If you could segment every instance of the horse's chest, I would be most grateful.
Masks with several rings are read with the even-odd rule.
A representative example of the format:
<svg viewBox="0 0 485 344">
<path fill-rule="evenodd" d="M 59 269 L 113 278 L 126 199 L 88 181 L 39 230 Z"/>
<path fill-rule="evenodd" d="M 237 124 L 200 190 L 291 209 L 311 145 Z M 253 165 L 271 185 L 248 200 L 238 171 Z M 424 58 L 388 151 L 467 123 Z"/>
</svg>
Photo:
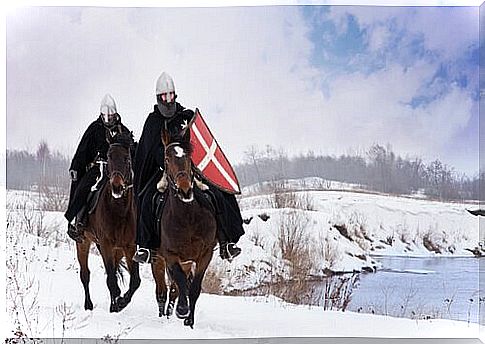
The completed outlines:
<svg viewBox="0 0 485 344">
<path fill-rule="evenodd" d="M 162 219 L 162 231 L 161 246 L 170 251 L 176 251 L 189 253 L 195 248 L 200 249 L 201 245 L 204 246 L 208 232 L 208 228 L 204 228 L 204 221 L 201 221 L 200 216 L 195 216 L 189 213 L 185 213 L 187 214 L 168 216 Z"/>
</svg>

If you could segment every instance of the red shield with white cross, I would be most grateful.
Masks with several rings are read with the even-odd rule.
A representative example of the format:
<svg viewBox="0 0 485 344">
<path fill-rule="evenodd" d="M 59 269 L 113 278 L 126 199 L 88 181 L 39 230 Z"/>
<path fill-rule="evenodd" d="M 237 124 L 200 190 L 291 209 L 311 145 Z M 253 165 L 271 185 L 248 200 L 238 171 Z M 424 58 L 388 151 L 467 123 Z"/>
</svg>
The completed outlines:
<svg viewBox="0 0 485 344">
<path fill-rule="evenodd" d="M 218 188 L 226 192 L 233 194 L 240 194 L 240 187 L 235 172 L 203 119 L 198 109 L 196 109 L 194 118 L 191 122 L 190 131 L 191 142 L 193 146 L 192 161 L 194 166 L 207 181 Z"/>
</svg>

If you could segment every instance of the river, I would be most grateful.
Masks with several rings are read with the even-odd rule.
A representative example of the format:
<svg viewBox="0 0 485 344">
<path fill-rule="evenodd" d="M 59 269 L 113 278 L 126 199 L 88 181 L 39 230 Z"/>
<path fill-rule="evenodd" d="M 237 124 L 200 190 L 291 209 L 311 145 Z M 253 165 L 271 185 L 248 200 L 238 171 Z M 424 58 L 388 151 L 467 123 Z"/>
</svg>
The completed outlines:
<svg viewBox="0 0 485 344">
<path fill-rule="evenodd" d="M 393 316 L 402 316 L 410 318 L 440 318 L 485 323 L 484 315 L 479 316 L 479 303 L 483 308 L 484 302 L 483 293 L 480 302 L 479 283 L 481 279 L 483 291 L 485 272 L 485 259 L 444 257 L 434 258 L 374 257 L 384 265 L 378 272 L 361 274 L 353 290 L 352 299 L 349 305 L 348 310 L 369 313 L 385 314 Z"/>
</svg>

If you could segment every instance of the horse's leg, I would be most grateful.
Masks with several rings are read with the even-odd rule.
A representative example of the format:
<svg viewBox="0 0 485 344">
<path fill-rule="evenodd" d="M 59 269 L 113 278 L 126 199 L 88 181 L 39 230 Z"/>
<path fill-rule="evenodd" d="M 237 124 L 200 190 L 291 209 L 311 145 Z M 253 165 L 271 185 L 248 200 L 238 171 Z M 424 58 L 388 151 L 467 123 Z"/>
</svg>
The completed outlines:
<svg viewBox="0 0 485 344">
<path fill-rule="evenodd" d="M 169 297 L 169 302 L 167 308 L 167 315 L 168 317 L 172 315 L 175 303 L 176 298 L 177 300 L 178 294 L 178 290 L 175 281 L 171 280 L 170 286 Z"/>
<path fill-rule="evenodd" d="M 156 299 L 158 304 L 159 312 L 159 318 L 165 315 L 169 316 L 172 315 L 165 312 L 165 306 L 167 299 L 167 288 L 165 280 L 165 263 L 164 259 L 160 257 L 156 257 L 151 264 L 152 274 L 154 278 L 156 286 Z"/>
<path fill-rule="evenodd" d="M 89 286 L 90 278 L 90 271 L 88 267 L 88 259 L 90 246 L 91 242 L 89 239 L 85 238 L 83 242 L 76 244 L 77 256 L 80 266 L 80 275 L 81 281 L 83 285 L 85 293 L 85 297 L 84 308 L 86 310 L 93 310 L 93 305 L 90 296 Z"/>
<path fill-rule="evenodd" d="M 131 259 L 135 253 L 136 249 L 135 247 L 125 247 L 123 251 L 124 256 L 127 257 L 126 262 L 127 260 L 127 265 L 130 276 L 129 288 L 127 292 L 122 297 L 118 299 L 118 305 L 120 310 L 124 308 L 129 304 L 131 300 L 133 295 L 140 285 L 141 281 L 139 273 L 139 264 Z"/>
<path fill-rule="evenodd" d="M 184 321 L 184 325 L 189 326 L 193 329 L 194 321 L 195 309 L 196 303 L 200 295 L 202 281 L 208 266 L 211 260 L 212 256 L 212 250 L 206 251 L 206 253 L 198 263 L 195 268 L 195 273 L 192 277 L 192 281 L 190 285 L 189 294 L 190 313 L 188 317 Z"/>
<path fill-rule="evenodd" d="M 188 298 L 188 285 L 187 276 L 178 262 L 174 262 L 176 263 L 171 264 L 169 268 L 170 274 L 172 278 L 178 286 L 179 295 L 176 310 L 176 314 L 178 318 L 184 319 L 188 317 L 190 312 Z"/>
<path fill-rule="evenodd" d="M 118 285 L 117 276 L 116 277 L 117 268 L 115 264 L 115 258 L 112 246 L 106 243 L 100 243 L 99 248 L 102 256 L 106 271 L 107 275 L 107 285 L 110 292 L 111 301 L 110 306 L 110 312 L 119 312 L 120 310 L 117 303 L 117 300 L 121 293 L 121 291 Z"/>
</svg>

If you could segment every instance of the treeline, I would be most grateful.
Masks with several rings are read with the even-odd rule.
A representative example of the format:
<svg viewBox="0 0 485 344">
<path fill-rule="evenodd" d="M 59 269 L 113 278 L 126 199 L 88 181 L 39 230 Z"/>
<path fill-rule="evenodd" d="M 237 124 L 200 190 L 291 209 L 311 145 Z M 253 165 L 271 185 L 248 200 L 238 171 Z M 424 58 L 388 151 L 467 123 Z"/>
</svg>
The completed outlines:
<svg viewBox="0 0 485 344">
<path fill-rule="evenodd" d="M 15 150 L 7 150 L 6 158 L 7 174 L 7 188 L 24 190 L 39 189 L 45 187 L 52 187 L 65 189 L 67 190 L 69 186 L 69 176 L 68 171 L 70 163 L 69 159 L 57 152 L 52 152 L 47 143 L 43 141 L 37 147 L 36 152 L 32 152 Z"/>
<path fill-rule="evenodd" d="M 404 158 L 395 154 L 390 146 L 374 145 L 364 153 L 335 156 L 318 156 L 311 152 L 290 158 L 284 151 L 267 146 L 263 151 L 252 146 L 245 153 L 245 162 L 235 166 L 237 176 L 243 186 L 281 179 L 298 179 L 308 177 L 319 177 L 329 180 L 358 184 L 369 190 L 395 194 L 413 194 L 419 192 L 433 199 L 448 200 L 479 200 L 480 194 L 485 196 L 485 183 L 480 183 L 478 176 L 470 177 L 456 172 L 453 168 L 437 160 L 427 164 L 420 158 Z M 69 186 L 69 178 L 68 171 L 71 160 L 57 152 L 52 152 L 46 142 L 41 142 L 34 153 L 25 151 L 7 150 L 7 188 L 28 190 L 45 187 L 54 187 L 67 190 Z M 481 173 L 481 180 L 485 179 L 485 173 Z"/>
<path fill-rule="evenodd" d="M 390 146 L 375 145 L 362 154 L 358 154 L 335 156 L 317 156 L 312 152 L 291 158 L 283 151 L 267 146 L 265 150 L 261 150 L 253 146 L 245 152 L 245 162 L 234 167 L 240 181 L 243 186 L 281 179 L 296 179 L 308 177 L 316 177 L 343 182 L 359 184 L 363 187 L 373 191 L 396 194 L 412 194 L 420 192 L 432 199 L 448 200 L 479 199 L 480 191 L 480 185 L 478 176 L 471 178 L 463 174 L 458 173 L 451 167 L 437 160 L 427 164 L 423 162 L 421 158 L 404 158 L 395 154 Z"/>
</svg>

